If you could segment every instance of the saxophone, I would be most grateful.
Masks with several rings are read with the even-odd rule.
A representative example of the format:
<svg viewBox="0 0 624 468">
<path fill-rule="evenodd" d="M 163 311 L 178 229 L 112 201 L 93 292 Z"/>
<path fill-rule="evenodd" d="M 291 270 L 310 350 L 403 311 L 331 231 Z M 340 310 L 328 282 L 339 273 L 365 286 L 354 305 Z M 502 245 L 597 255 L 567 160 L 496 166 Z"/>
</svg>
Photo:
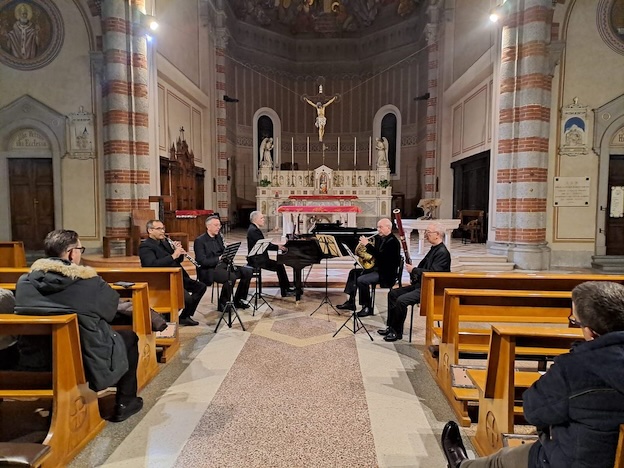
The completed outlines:
<svg viewBox="0 0 624 468">
<path fill-rule="evenodd" d="M 361 260 L 362 267 L 366 270 L 371 269 L 375 266 L 375 259 L 372 254 L 371 254 L 366 250 L 366 246 L 360 243 L 359 242 L 355 250 L 355 255 L 359 257 Z M 369 242 L 377 235 L 374 235 L 368 238 Z"/>
</svg>

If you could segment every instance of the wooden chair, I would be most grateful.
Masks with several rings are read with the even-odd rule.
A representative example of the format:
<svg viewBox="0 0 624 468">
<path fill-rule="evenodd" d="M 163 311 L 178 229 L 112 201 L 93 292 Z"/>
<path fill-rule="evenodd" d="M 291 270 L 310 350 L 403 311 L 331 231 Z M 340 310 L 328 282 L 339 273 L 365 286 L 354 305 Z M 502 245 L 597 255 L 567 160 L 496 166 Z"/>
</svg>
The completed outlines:
<svg viewBox="0 0 624 468">
<path fill-rule="evenodd" d="M 459 228 L 462 232 L 462 243 L 465 243 L 469 237 L 471 243 L 481 243 L 485 241 L 484 230 L 484 211 L 480 210 L 459 210 L 460 225 Z"/>
<path fill-rule="evenodd" d="M 13 267 L 18 268 L 27 266 L 24 246 L 22 241 L 2 241 L 0 244 L 0 267 Z"/>
<path fill-rule="evenodd" d="M 132 210 L 131 225 L 132 255 L 138 255 L 139 247 L 141 240 L 147 238 L 148 234 L 146 230 L 146 225 L 149 220 L 157 219 L 154 210 L 137 209 Z M 167 234 L 171 239 L 181 241 L 183 249 L 188 250 L 188 245 L 189 241 L 187 233 L 179 232 L 167 232 Z"/>
</svg>

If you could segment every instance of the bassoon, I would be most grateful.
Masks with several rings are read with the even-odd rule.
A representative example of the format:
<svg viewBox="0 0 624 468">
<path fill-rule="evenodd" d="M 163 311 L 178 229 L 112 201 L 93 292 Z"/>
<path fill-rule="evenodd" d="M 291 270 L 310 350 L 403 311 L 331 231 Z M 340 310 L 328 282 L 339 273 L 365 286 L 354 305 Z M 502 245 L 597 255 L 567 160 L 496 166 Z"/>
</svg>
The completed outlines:
<svg viewBox="0 0 624 468">
<path fill-rule="evenodd" d="M 405 233 L 403 228 L 402 221 L 399 208 L 392 210 L 395 217 L 395 221 L 398 229 L 399 234 L 399 238 L 403 249 L 406 263 L 411 265 L 412 263 L 409 253 L 409 248 L 405 237 Z"/>
</svg>

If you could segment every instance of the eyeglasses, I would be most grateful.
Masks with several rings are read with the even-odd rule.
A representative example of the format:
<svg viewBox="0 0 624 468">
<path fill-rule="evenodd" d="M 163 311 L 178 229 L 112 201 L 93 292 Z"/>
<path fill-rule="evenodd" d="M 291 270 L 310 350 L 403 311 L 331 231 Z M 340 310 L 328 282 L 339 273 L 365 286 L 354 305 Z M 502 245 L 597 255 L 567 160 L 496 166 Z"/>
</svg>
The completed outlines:
<svg viewBox="0 0 624 468">
<path fill-rule="evenodd" d="M 569 318 L 568 316 L 569 326 L 572 328 L 582 328 L 586 325 L 583 324 L 579 321 L 573 316 L 573 313 L 570 313 Z"/>
<path fill-rule="evenodd" d="M 165 231 L 165 227 L 164 226 L 162 227 L 155 227 L 151 228 L 152 230 Z"/>
<path fill-rule="evenodd" d="M 82 255 L 85 251 L 87 249 L 83 246 L 81 247 L 75 247 L 68 250 L 68 252 L 72 251 L 73 250 L 79 250 L 81 253 Z"/>
</svg>

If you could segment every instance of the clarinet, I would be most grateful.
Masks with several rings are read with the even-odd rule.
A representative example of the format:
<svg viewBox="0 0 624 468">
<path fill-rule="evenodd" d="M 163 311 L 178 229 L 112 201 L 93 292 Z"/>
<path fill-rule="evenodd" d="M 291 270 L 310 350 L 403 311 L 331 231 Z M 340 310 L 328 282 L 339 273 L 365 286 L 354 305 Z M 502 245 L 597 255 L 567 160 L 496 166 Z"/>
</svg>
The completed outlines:
<svg viewBox="0 0 624 468">
<path fill-rule="evenodd" d="M 398 229 L 400 241 L 403 249 L 406 263 L 411 265 L 412 261 L 409 254 L 409 250 L 405 236 L 405 233 L 402 225 L 402 221 L 399 208 L 393 210 L 395 217 L 395 221 Z"/>
<path fill-rule="evenodd" d="M 182 255 L 184 255 L 186 259 L 190 261 L 196 268 L 201 268 L 201 265 L 192 257 L 187 253 L 186 252 Z M 176 250 L 176 246 L 172 240 L 168 237 L 166 237 L 167 240 L 173 249 Z"/>
</svg>

